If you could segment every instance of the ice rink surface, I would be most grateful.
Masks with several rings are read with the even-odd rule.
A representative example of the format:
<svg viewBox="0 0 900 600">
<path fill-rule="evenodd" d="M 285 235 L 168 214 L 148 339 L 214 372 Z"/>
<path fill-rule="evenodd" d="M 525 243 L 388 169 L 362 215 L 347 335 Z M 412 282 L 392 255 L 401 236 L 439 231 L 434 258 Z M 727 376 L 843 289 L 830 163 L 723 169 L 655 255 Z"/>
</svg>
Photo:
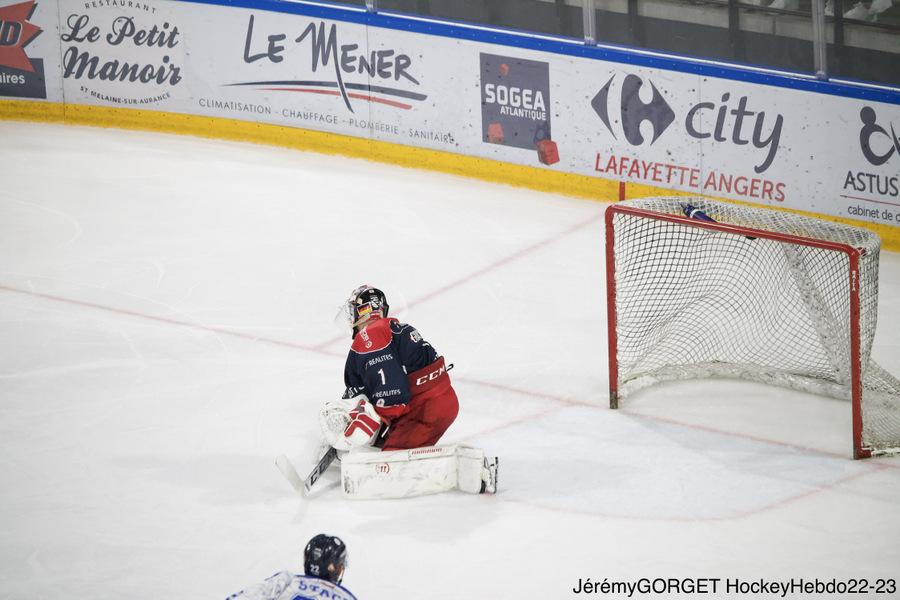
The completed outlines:
<svg viewBox="0 0 900 600">
<path fill-rule="evenodd" d="M 645 577 L 900 579 L 900 458 L 852 461 L 849 403 L 749 383 L 701 381 L 654 387 L 626 400 L 619 412 L 607 409 L 606 334 L 602 213 L 606 205 L 368 162 L 251 145 L 126 131 L 4 122 L 0 132 L 0 431 L 0 598 L 183 599 L 223 598 L 282 569 L 298 570 L 303 543 L 317 532 L 337 533 L 348 543 L 350 561 L 345 583 L 360 599 L 573 598 L 580 579 L 630 581 Z M 332 323 L 338 306 L 353 288 L 366 281 L 384 289 L 394 309 L 451 361 L 462 412 L 443 440 L 477 445 L 501 457 L 500 493 L 492 497 L 453 493 L 400 501 L 345 501 L 330 470 L 307 501 L 295 496 L 272 462 L 286 452 L 304 474 L 312 466 L 320 404 L 340 395 L 349 334 Z M 882 254 L 879 328 L 873 355 L 886 370 L 900 374 L 900 255 Z"/>
</svg>

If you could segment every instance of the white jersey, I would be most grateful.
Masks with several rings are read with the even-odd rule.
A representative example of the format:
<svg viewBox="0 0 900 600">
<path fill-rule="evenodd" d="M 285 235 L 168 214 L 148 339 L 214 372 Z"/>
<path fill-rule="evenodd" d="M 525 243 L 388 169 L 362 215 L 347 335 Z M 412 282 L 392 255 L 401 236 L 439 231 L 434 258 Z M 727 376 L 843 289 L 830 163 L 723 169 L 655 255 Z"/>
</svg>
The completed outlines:
<svg viewBox="0 0 900 600">
<path fill-rule="evenodd" d="M 281 571 L 268 578 L 262 583 L 229 596 L 226 600 L 358 600 L 350 591 L 339 585 L 326 580 L 291 573 L 287 571 Z"/>
</svg>

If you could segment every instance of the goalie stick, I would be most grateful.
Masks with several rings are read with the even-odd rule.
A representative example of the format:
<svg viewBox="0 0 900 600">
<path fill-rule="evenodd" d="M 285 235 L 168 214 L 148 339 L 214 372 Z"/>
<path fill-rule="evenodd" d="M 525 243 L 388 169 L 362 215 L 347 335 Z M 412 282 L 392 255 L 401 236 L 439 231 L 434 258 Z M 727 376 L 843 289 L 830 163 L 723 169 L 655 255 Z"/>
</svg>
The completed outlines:
<svg viewBox="0 0 900 600">
<path fill-rule="evenodd" d="M 297 493 L 305 496 L 310 492 L 312 487 L 320 477 L 331 464 L 337 456 L 337 450 L 331 446 L 322 457 L 310 473 L 305 480 L 301 480 L 299 475 L 287 456 L 283 454 L 279 455 L 275 460 L 276 465 L 280 471 Z"/>
<path fill-rule="evenodd" d="M 281 454 L 275 458 L 275 464 L 279 470 L 298 494 L 305 496 L 309 494 L 312 487 L 320 477 L 329 467 L 337 457 L 337 450 L 333 447 L 329 447 L 318 463 L 309 474 L 305 480 L 301 480 L 299 475 L 291 462 L 285 454 Z M 390 425 L 384 423 L 373 445 L 379 448 L 384 444 Z"/>
</svg>

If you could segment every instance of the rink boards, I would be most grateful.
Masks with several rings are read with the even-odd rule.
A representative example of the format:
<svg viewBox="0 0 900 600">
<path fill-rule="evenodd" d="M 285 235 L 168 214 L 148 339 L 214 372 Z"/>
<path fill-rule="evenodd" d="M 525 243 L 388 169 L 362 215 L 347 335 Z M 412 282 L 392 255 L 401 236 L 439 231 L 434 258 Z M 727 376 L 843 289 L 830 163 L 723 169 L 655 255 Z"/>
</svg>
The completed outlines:
<svg viewBox="0 0 900 600">
<path fill-rule="evenodd" d="M 672 190 L 827 216 L 836 220 L 867 225 L 878 232 L 888 247 L 900 246 L 900 90 L 853 83 L 822 82 L 806 76 L 613 47 L 587 47 L 578 41 L 477 27 L 319 3 L 126 1 L 121 0 L 2 2 L 0 64 L 0 116 L 141 128 L 257 141 L 428 168 L 604 200 L 641 196 Z"/>
</svg>

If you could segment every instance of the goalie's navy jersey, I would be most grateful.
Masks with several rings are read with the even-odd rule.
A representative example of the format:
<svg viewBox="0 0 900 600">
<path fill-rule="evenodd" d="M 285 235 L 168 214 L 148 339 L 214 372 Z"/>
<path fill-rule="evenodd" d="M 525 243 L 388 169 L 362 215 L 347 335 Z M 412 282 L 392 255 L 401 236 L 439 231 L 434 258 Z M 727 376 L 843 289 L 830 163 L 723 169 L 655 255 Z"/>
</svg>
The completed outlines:
<svg viewBox="0 0 900 600">
<path fill-rule="evenodd" d="M 230 596 L 225 600 L 358 600 L 351 592 L 342 586 L 329 581 L 303 575 L 293 574 L 287 571 L 282 571 L 275 574 L 256 586 L 248 588 Z"/>
<path fill-rule="evenodd" d="M 347 388 L 361 388 L 376 408 L 400 407 L 409 403 L 411 396 L 407 375 L 434 363 L 438 358 L 437 352 L 419 333 L 415 328 L 391 318 L 373 320 L 355 336 L 345 366 L 344 380 Z"/>
</svg>

